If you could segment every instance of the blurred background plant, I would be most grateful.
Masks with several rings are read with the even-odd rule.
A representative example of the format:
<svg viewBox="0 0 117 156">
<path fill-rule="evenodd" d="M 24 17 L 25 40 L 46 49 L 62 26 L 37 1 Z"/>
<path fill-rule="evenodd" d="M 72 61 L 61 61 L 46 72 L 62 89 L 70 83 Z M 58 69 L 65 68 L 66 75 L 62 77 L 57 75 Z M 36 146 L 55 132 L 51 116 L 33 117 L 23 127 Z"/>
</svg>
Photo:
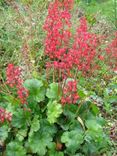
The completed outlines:
<svg viewBox="0 0 117 156">
<path fill-rule="evenodd" d="M 89 16 L 89 18 L 91 18 L 90 16 L 94 16 L 94 15 L 98 13 L 96 12 L 100 12 L 100 15 L 106 17 L 108 21 L 109 21 L 115 25 L 116 27 L 117 25 L 117 1 L 115 0 L 76 0 L 77 4 L 82 8 L 84 9 L 87 16 Z"/>
<path fill-rule="evenodd" d="M 44 34 L 42 28 L 43 30 L 43 22 L 47 13 L 46 9 L 48 5 L 48 1 L 38 0 L 40 1 L 25 0 L 17 1 L 11 0 L 7 1 L 3 0 L 0 3 L 0 32 L 0 72 L 1 74 L 3 68 L 9 63 L 7 62 L 13 62 L 23 67 L 24 72 L 25 70 L 25 75 L 26 77 L 26 73 L 31 73 L 28 76 L 35 70 L 35 74 L 38 68 L 38 65 L 43 55 L 43 39 Z"/>
</svg>

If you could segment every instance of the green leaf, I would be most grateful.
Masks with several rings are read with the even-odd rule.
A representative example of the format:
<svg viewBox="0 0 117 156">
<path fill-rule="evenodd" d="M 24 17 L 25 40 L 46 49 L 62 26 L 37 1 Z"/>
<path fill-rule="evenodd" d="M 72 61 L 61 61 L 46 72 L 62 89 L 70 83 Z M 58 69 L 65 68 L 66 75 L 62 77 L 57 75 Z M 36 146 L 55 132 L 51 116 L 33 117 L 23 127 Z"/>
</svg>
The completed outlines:
<svg viewBox="0 0 117 156">
<path fill-rule="evenodd" d="M 56 129 L 55 125 L 51 124 L 46 120 L 48 119 L 44 119 L 40 120 L 41 129 L 39 130 L 43 131 L 47 132 L 46 131 L 51 135 L 55 134 L 56 133 Z"/>
<path fill-rule="evenodd" d="M 66 143 L 65 144 L 67 148 L 67 151 L 70 153 L 75 154 L 75 152 L 79 149 L 81 144 L 83 143 L 84 139 L 83 132 L 79 130 L 74 130 L 70 131 L 68 133 L 68 131 L 63 133 L 62 137 L 61 138 L 62 143 Z"/>
<path fill-rule="evenodd" d="M 8 126 L 4 125 L 1 127 L 0 128 L 0 141 L 5 141 L 8 136 Z"/>
<path fill-rule="evenodd" d="M 13 116 L 12 121 L 12 126 L 17 128 L 26 127 L 27 127 L 28 123 L 29 125 L 28 121 L 30 120 L 30 112 L 26 112 L 21 109 L 20 109 L 16 112 L 15 113 Z"/>
<path fill-rule="evenodd" d="M 17 137 L 19 141 L 23 141 L 24 139 L 27 135 L 28 128 L 27 130 L 27 128 L 25 129 L 21 129 L 17 132 L 16 137 Z"/>
<path fill-rule="evenodd" d="M 78 112 L 79 112 L 79 114 L 85 115 L 86 114 L 86 110 L 90 110 L 91 104 L 93 104 L 89 101 L 85 101 L 81 106 Z"/>
<path fill-rule="evenodd" d="M 64 131 L 68 130 L 70 125 L 71 120 L 65 119 L 67 120 L 63 120 L 63 117 L 59 118 L 59 119 L 57 123 Z"/>
<path fill-rule="evenodd" d="M 100 125 L 98 121 L 95 120 L 97 119 L 90 119 L 86 120 L 85 124 L 86 122 L 86 127 L 91 130 L 97 131 L 102 130 L 102 126 Z"/>
<path fill-rule="evenodd" d="M 95 146 L 95 142 L 91 141 L 87 142 L 83 145 L 83 151 L 87 156 L 87 154 L 90 155 L 95 155 L 93 154 L 97 155 L 100 154 L 96 152 L 98 152 L 98 147 Z"/>
<path fill-rule="evenodd" d="M 108 102 L 112 103 L 116 103 L 117 101 L 117 96 L 113 96 L 115 95 L 111 96 L 108 98 Z"/>
<path fill-rule="evenodd" d="M 42 120 L 40 121 L 40 125 L 41 125 L 39 130 L 30 137 L 29 136 L 28 145 L 29 147 L 33 153 L 36 153 L 42 156 L 44 156 L 45 155 L 47 151 L 47 147 L 50 146 L 51 142 L 52 144 L 53 139 L 53 135 L 55 132 L 54 127 L 49 124 L 46 120 Z"/>
<path fill-rule="evenodd" d="M 41 80 L 33 79 L 29 79 L 24 82 L 24 86 L 29 90 L 29 99 L 39 102 L 44 100 L 45 96 L 45 89 L 43 85 L 43 82 Z"/>
<path fill-rule="evenodd" d="M 98 106 L 92 103 L 91 106 L 92 111 L 94 115 L 100 114 L 99 113 L 99 108 L 97 107 Z"/>
<path fill-rule="evenodd" d="M 62 152 L 57 151 L 56 148 L 56 143 L 54 142 L 49 146 L 48 147 L 49 151 L 48 149 L 48 155 L 51 156 L 64 156 L 64 153 Z"/>
<path fill-rule="evenodd" d="M 72 156 L 86 156 L 83 154 L 79 153 L 74 155 Z"/>
<path fill-rule="evenodd" d="M 87 98 L 85 97 L 87 96 L 83 90 L 82 88 L 82 90 L 80 89 L 79 88 L 78 93 L 79 97 L 83 99 L 83 98 Z"/>
<path fill-rule="evenodd" d="M 55 123 L 57 119 L 60 115 L 62 112 L 62 108 L 61 104 L 57 103 L 57 101 L 50 101 L 47 105 L 47 110 L 48 108 L 47 113 L 47 117 L 49 122 L 51 123 Z"/>
<path fill-rule="evenodd" d="M 15 105 L 12 103 L 8 103 L 6 109 L 7 111 L 13 114 L 14 114 L 15 111 L 16 113 L 16 108 L 20 106 L 19 105 Z"/>
<path fill-rule="evenodd" d="M 85 134 L 85 138 L 84 138 L 86 142 L 85 143 L 83 146 L 83 149 L 84 153 L 91 155 L 93 154 L 94 155 L 98 155 L 96 154 L 100 155 L 103 150 L 103 153 L 107 150 L 109 146 L 109 141 L 110 143 L 109 138 L 105 133 L 106 132 L 100 131 L 96 131 L 89 129 L 88 129 Z"/>
<path fill-rule="evenodd" d="M 37 132 L 39 130 L 40 126 L 40 122 L 38 118 L 40 117 L 37 115 L 35 115 L 31 123 L 31 128 L 30 129 L 29 136 L 32 136 L 34 132 Z"/>
<path fill-rule="evenodd" d="M 10 142 L 7 146 L 6 151 L 6 155 L 9 156 L 20 156 L 18 155 L 22 156 L 26 156 L 26 152 L 23 146 L 17 142 Z"/>
<path fill-rule="evenodd" d="M 117 89 L 117 83 L 115 82 L 114 84 L 114 81 L 111 85 L 111 88 L 116 89 Z"/>
<path fill-rule="evenodd" d="M 47 91 L 46 96 L 51 99 L 55 99 L 59 100 L 61 97 L 61 91 L 59 87 L 58 83 L 54 83 L 56 82 L 52 83 L 49 85 L 51 87 L 47 89 Z"/>
<path fill-rule="evenodd" d="M 78 108 L 78 106 L 74 105 L 65 105 L 63 114 L 69 118 L 69 119 L 73 119 L 77 116 L 76 112 Z"/>
<path fill-rule="evenodd" d="M 33 137 L 30 138 L 29 145 L 33 153 L 36 153 L 42 156 L 46 154 L 46 152 L 47 148 L 46 150 L 47 145 L 51 143 L 52 139 L 52 138 L 47 132 L 47 134 L 43 132 L 42 133 L 40 131 L 36 132 L 33 136 Z"/>
<path fill-rule="evenodd" d="M 63 152 L 59 152 L 55 151 L 54 155 L 50 155 L 53 156 L 64 156 L 64 153 Z"/>
<path fill-rule="evenodd" d="M 50 154 L 48 155 L 53 156 L 64 156 L 64 153 L 62 152 L 53 151 L 48 153 Z"/>
</svg>

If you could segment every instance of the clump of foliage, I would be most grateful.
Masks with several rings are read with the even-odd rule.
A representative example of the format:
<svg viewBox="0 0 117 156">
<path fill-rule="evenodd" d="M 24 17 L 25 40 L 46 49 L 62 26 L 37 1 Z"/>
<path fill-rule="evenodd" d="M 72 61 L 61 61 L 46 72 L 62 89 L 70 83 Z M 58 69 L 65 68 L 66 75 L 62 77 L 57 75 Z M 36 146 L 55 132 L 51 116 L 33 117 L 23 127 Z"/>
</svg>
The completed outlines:
<svg viewBox="0 0 117 156">
<path fill-rule="evenodd" d="M 108 112 L 110 100 L 112 104 L 116 101 L 116 96 L 109 97 L 110 95 L 106 89 L 103 92 L 100 88 L 96 89 L 91 86 L 94 81 L 94 77 L 98 73 L 104 80 L 103 76 L 107 76 L 107 69 L 111 72 L 116 71 L 116 63 L 115 59 L 117 58 L 116 52 L 116 38 L 105 48 L 101 49 L 102 37 L 96 34 L 89 32 L 86 17 L 81 18 L 75 34 L 72 30 L 71 13 L 74 2 L 73 0 L 56 0 L 50 4 L 48 10 L 48 14 L 43 28 L 46 32 L 45 45 L 44 43 L 45 52 L 45 56 L 43 64 L 43 75 L 37 75 L 28 79 L 24 79 L 23 72 L 21 68 L 10 63 L 7 67 L 6 72 L 6 82 L 2 82 L 0 93 L 0 135 L 1 151 L 8 156 L 16 155 L 17 156 L 27 156 L 35 155 L 40 156 L 78 156 L 100 155 L 105 153 L 109 153 L 109 149 L 112 144 L 109 137 L 108 132 L 105 128 L 107 121 L 101 116 L 99 104 L 101 100 L 98 97 L 100 93 L 104 94 L 102 98 L 105 100 L 105 110 Z M 111 61 L 108 59 L 111 55 Z M 105 69 L 103 69 L 103 65 L 105 65 Z M 114 91 L 116 95 L 116 90 L 114 90 Z"/>
</svg>

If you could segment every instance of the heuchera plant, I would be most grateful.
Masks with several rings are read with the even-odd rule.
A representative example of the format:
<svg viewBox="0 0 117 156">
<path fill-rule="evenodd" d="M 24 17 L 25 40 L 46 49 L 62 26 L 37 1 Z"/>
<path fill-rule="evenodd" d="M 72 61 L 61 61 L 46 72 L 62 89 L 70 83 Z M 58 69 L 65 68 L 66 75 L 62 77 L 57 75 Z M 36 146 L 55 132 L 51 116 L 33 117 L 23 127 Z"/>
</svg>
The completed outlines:
<svg viewBox="0 0 117 156">
<path fill-rule="evenodd" d="M 99 155 L 108 151 L 110 141 L 103 128 L 106 123 L 104 119 L 100 115 L 99 108 L 92 101 L 90 97 L 92 93 L 88 94 L 81 86 L 77 74 L 79 71 L 83 73 L 83 75 L 91 71 L 96 64 L 95 59 L 104 60 L 103 56 L 98 54 L 97 49 L 99 45 L 98 38 L 95 34 L 88 32 L 87 22 L 85 17 L 81 17 L 79 26 L 74 35 L 71 30 L 72 26 L 71 19 L 71 11 L 74 1 L 72 0 L 56 0 L 49 4 L 48 13 L 44 26 L 44 30 L 46 31 L 45 48 L 45 54 L 48 59 L 47 63 L 45 61 L 47 71 L 53 71 L 48 73 L 50 74 L 49 81 L 45 78 L 45 75 L 37 79 L 35 78 L 24 80 L 22 78 L 22 72 L 21 68 L 11 64 L 8 65 L 6 72 L 6 85 L 9 93 L 7 94 L 1 91 L 0 96 L 2 102 L 0 102 L 0 140 L 6 147 L 1 146 L 2 152 L 6 154 L 6 156 L 29 156 L 33 155 L 42 156 L 72 156 L 81 155 L 79 156 Z"/>
<path fill-rule="evenodd" d="M 7 78 L 6 84 L 10 86 L 11 88 L 15 87 L 17 91 L 18 98 L 19 98 L 21 103 L 24 104 L 28 103 L 26 101 L 26 100 L 28 96 L 28 91 L 27 89 L 23 87 L 23 81 L 21 75 L 22 77 L 21 73 L 21 69 L 19 67 L 15 67 L 13 64 L 9 64 L 7 68 L 6 74 Z"/>
<path fill-rule="evenodd" d="M 106 49 L 107 60 L 108 64 L 110 67 L 112 69 L 116 71 L 117 69 L 117 33 L 115 33 L 114 38 L 111 43 L 110 42 Z"/>
</svg>

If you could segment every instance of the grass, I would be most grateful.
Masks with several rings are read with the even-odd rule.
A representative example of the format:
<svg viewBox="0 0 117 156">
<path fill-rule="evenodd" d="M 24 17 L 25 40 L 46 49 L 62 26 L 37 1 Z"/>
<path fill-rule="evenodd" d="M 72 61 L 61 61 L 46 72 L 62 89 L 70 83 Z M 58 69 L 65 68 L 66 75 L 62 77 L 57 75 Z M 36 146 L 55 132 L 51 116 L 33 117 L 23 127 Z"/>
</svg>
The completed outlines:
<svg viewBox="0 0 117 156">
<path fill-rule="evenodd" d="M 102 16 L 104 16 L 110 21 L 115 24 L 117 19 L 116 20 L 115 12 L 116 14 L 116 10 L 115 6 L 116 8 L 114 1 L 110 0 L 99 0 L 95 1 L 97 0 L 93 0 L 89 3 L 86 3 L 86 0 L 85 1 L 81 0 L 78 5 L 82 8 L 84 9 L 87 14 L 93 14 L 93 15 L 97 14 L 98 11 Z"/>
</svg>

